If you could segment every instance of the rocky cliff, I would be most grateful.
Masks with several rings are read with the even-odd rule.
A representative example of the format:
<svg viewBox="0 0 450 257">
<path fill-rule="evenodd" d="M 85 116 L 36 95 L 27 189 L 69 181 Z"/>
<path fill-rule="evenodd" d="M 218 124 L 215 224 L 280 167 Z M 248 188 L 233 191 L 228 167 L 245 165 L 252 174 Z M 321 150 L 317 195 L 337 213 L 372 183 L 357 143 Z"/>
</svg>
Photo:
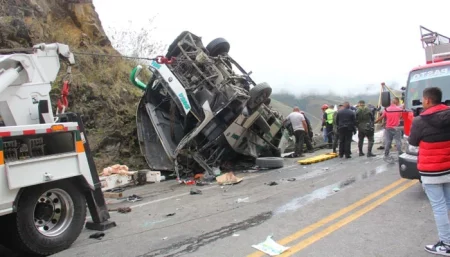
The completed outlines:
<svg viewBox="0 0 450 257">
<path fill-rule="evenodd" d="M 127 165 L 133 168 L 143 168 L 146 164 L 140 154 L 137 140 L 135 120 L 135 109 L 142 92 L 132 86 L 128 80 L 129 73 L 135 64 L 120 58 L 75 54 L 76 64 L 72 69 L 73 79 L 70 90 L 69 101 L 69 111 L 80 113 L 84 116 L 91 147 L 95 154 L 95 161 L 99 170 L 108 165 L 119 163 Z M 68 44 L 73 52 L 112 54 L 117 55 L 103 29 L 92 0 L 0 0 L 0 48 L 6 48 L 29 47 L 35 44 L 56 42 Z M 56 104 L 66 67 L 62 65 L 60 75 L 53 85 L 52 95 Z"/>
</svg>

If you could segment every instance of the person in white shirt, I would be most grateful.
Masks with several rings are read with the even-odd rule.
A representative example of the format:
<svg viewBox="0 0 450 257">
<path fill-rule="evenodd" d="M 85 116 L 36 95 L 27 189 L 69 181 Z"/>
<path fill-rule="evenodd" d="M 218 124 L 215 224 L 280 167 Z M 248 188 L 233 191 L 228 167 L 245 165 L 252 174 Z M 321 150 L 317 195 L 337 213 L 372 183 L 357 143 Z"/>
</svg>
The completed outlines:
<svg viewBox="0 0 450 257">
<path fill-rule="evenodd" d="M 296 143 L 295 146 L 295 152 L 293 157 L 304 157 L 303 152 L 303 146 L 305 142 L 305 138 L 308 134 L 308 129 L 307 125 L 306 120 L 303 114 L 301 114 L 300 110 L 298 107 L 294 107 L 293 112 L 289 114 L 286 118 L 284 122 L 285 125 L 290 123 L 292 126 L 294 133 Z M 311 144 L 310 140 L 306 140 L 306 144 Z M 313 148 L 308 145 L 308 149 Z"/>
</svg>

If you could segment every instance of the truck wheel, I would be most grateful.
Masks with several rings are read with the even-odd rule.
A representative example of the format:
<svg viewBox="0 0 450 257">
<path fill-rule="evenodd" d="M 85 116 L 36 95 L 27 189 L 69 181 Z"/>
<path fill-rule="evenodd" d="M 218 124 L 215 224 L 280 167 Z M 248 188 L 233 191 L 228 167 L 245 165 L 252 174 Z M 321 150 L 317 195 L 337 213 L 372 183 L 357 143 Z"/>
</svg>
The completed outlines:
<svg viewBox="0 0 450 257">
<path fill-rule="evenodd" d="M 80 190 L 72 183 L 68 181 L 58 181 L 56 182 L 43 184 L 25 189 L 21 195 L 17 205 L 17 211 L 14 222 L 11 224 L 15 242 L 13 246 L 26 253 L 41 255 L 50 255 L 69 248 L 73 242 L 77 239 L 83 228 L 86 216 L 86 201 L 84 196 Z"/>
<path fill-rule="evenodd" d="M 206 48 L 211 56 L 213 57 L 217 57 L 219 55 L 226 53 L 226 54 L 229 52 L 230 48 L 230 43 L 226 40 L 223 38 L 217 38 L 213 40 L 206 46 Z"/>
<path fill-rule="evenodd" d="M 280 168 L 284 166 L 284 162 L 283 158 L 279 157 L 260 157 L 256 159 L 255 163 L 258 167 L 263 168 L 273 169 L 276 168 Z"/>
<path fill-rule="evenodd" d="M 250 89 L 249 93 L 250 97 L 247 103 L 248 107 L 251 109 L 253 109 L 266 101 L 270 96 L 272 92 L 272 89 L 268 83 L 264 82 L 263 82 Z"/>
</svg>

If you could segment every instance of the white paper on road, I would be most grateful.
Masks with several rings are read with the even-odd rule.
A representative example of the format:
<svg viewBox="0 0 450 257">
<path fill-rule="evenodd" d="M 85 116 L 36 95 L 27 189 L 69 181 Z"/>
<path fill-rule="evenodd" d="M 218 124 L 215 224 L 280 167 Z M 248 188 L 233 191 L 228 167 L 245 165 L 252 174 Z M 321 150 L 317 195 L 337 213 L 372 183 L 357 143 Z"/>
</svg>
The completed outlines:
<svg viewBox="0 0 450 257">
<path fill-rule="evenodd" d="M 271 237 L 272 236 L 268 236 L 265 241 L 256 245 L 252 245 L 252 247 L 261 251 L 271 256 L 276 256 L 281 254 L 288 249 L 289 249 L 289 247 L 285 247 L 275 242 Z"/>
</svg>

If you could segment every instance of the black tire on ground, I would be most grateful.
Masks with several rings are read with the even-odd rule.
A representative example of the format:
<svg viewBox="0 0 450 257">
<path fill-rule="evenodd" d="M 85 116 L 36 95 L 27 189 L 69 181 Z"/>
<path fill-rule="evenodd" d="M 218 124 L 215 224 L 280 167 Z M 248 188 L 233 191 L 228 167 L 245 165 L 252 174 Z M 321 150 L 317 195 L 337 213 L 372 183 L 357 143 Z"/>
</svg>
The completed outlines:
<svg viewBox="0 0 450 257">
<path fill-rule="evenodd" d="M 255 163 L 258 167 L 262 168 L 266 168 L 270 169 L 275 168 L 280 168 L 284 166 L 284 162 L 283 158 L 279 157 L 260 157 L 256 159 Z"/>
<path fill-rule="evenodd" d="M 230 44 L 226 39 L 222 38 L 217 38 L 213 40 L 206 46 L 206 48 L 211 56 L 213 57 L 217 57 L 219 55 L 226 54 L 229 52 L 230 48 Z"/>
<path fill-rule="evenodd" d="M 44 256 L 50 255 L 64 250 L 70 247 L 75 240 L 77 239 L 83 228 L 86 216 L 86 201 L 84 196 L 77 185 L 70 181 L 56 181 L 35 186 L 25 189 L 21 195 L 17 205 L 17 212 L 11 216 L 10 228 L 7 232 L 11 234 L 12 242 L 12 247 L 16 250 L 28 254 Z M 47 235 L 43 235 L 35 226 L 35 215 L 36 205 L 42 198 L 41 196 L 50 190 L 61 193 L 65 192 L 72 202 L 73 214 L 72 220 L 66 229 L 61 229 L 61 234 Z M 60 212 L 62 218 L 66 212 L 65 208 L 61 207 Z M 64 217 L 59 220 L 62 221 Z"/>
<path fill-rule="evenodd" d="M 249 93 L 250 97 L 247 103 L 247 104 L 250 109 L 254 109 L 255 108 L 266 101 L 270 96 L 272 92 L 272 89 L 268 83 L 264 82 L 263 83 L 257 84 L 255 87 L 251 88 Z"/>
</svg>

